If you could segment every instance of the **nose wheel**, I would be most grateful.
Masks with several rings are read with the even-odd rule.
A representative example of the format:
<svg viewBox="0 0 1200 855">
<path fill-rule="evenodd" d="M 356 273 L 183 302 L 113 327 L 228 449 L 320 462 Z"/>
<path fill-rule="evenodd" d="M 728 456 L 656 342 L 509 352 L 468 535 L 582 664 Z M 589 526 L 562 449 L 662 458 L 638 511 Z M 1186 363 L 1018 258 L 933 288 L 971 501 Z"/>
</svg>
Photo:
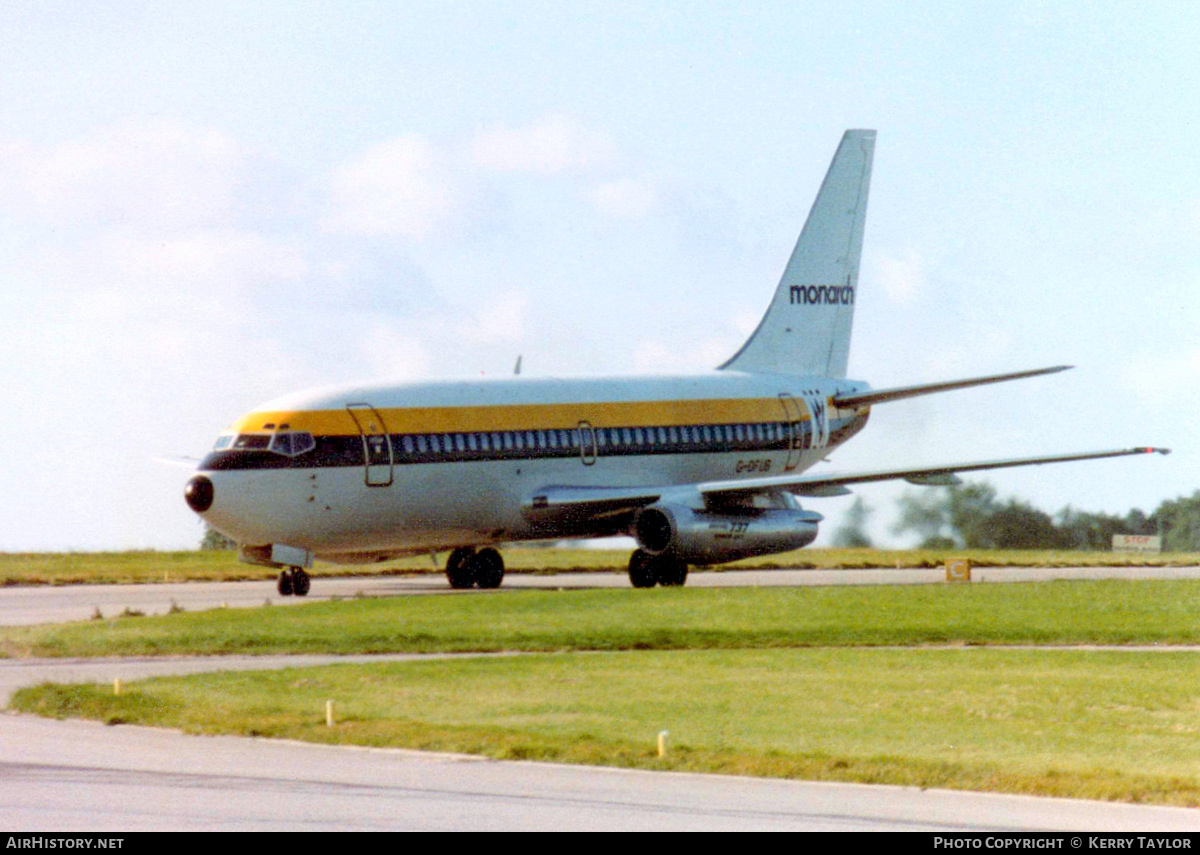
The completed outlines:
<svg viewBox="0 0 1200 855">
<path fill-rule="evenodd" d="M 302 597 L 307 595 L 311 584 L 310 577 L 304 569 L 299 567 L 284 568 L 280 573 L 277 582 L 277 590 L 281 596 L 297 596 Z"/>
</svg>

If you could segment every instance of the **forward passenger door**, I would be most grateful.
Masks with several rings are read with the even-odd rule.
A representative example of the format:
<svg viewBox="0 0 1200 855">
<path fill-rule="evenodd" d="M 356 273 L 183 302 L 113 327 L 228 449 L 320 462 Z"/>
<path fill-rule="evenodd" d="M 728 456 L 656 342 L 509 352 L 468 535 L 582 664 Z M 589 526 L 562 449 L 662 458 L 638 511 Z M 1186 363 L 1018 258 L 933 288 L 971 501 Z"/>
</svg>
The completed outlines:
<svg viewBox="0 0 1200 855">
<path fill-rule="evenodd" d="M 387 427 L 380 413 L 370 405 L 365 403 L 349 404 L 347 409 L 357 425 L 363 442 L 365 465 L 365 482 L 367 486 L 376 487 L 390 486 L 393 482 L 394 466 L 392 447 Z"/>
</svg>

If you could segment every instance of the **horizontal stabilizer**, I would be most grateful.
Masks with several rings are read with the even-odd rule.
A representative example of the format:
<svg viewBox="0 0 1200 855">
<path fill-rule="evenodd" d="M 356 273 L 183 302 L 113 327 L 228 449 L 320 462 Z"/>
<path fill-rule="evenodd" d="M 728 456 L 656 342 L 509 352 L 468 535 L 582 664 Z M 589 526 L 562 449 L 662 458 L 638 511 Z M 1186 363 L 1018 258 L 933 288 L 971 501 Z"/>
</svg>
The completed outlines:
<svg viewBox="0 0 1200 855">
<path fill-rule="evenodd" d="M 1065 365 L 1039 369 L 953 381 L 862 392 L 836 396 L 833 400 L 835 406 L 845 408 L 869 406 L 880 403 L 982 385 L 1032 377 L 1064 371 L 1074 367 Z"/>
</svg>

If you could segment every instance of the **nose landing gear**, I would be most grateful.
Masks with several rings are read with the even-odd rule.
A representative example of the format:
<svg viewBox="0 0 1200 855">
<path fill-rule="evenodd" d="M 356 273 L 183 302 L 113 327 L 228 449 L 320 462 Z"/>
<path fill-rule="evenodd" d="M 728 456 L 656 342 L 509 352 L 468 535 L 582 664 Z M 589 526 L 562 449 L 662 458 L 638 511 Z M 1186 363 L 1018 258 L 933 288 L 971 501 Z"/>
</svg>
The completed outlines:
<svg viewBox="0 0 1200 855">
<path fill-rule="evenodd" d="M 292 567 L 281 570 L 277 582 L 277 590 L 281 596 L 289 596 L 293 595 L 301 597 L 308 595 L 311 583 L 310 578 L 305 569 L 298 567 Z"/>
</svg>

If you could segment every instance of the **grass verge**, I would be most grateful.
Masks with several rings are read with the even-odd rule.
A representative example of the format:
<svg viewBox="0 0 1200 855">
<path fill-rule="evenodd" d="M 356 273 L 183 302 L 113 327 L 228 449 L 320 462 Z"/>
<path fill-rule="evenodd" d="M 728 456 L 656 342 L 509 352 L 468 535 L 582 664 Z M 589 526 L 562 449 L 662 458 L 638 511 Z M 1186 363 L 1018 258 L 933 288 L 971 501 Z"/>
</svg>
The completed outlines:
<svg viewBox="0 0 1200 855">
<path fill-rule="evenodd" d="M 1104 580 L 986 585 L 871 586 L 867 587 L 621 589 L 562 592 L 531 590 L 430 597 L 405 597 L 305 604 L 301 607 L 219 610 L 22 627 L 0 627 L 0 656 L 86 656 L 193 654 L 339 653 L 779 648 L 788 647 L 947 644 L 1200 644 L 1200 580 Z"/>
<path fill-rule="evenodd" d="M 541 655 L 313 668 L 153 679 L 126 686 L 119 697 L 103 686 L 44 686 L 17 692 L 13 706 L 32 712 L 180 728 L 190 732 L 262 735 L 330 743 L 401 747 L 473 753 L 496 757 L 823 780 L 855 781 L 1183 805 L 1200 805 L 1200 657 L 1181 653 L 967 649 L 928 650 L 740 650 L 619 652 L 581 656 Z M 654 742 L 662 730 L 669 731 L 667 757 L 658 757 Z M 324 725 L 325 701 L 335 701 L 336 725 Z"/>
</svg>

